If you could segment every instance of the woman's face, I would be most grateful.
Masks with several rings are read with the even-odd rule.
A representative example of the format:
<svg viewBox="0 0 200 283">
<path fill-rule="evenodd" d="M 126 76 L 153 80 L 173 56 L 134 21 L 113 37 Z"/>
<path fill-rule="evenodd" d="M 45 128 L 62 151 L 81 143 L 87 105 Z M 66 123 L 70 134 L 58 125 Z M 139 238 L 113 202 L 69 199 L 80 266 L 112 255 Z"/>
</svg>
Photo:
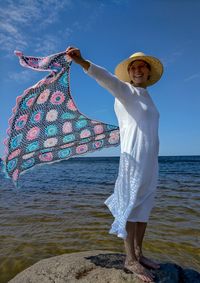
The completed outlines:
<svg viewBox="0 0 200 283">
<path fill-rule="evenodd" d="M 147 65 L 144 61 L 140 60 L 135 60 L 137 61 L 133 61 L 128 67 L 128 74 L 129 72 L 130 79 L 133 83 L 134 86 L 139 87 L 146 87 L 146 84 L 148 80 L 150 75 L 150 71 Z"/>
</svg>

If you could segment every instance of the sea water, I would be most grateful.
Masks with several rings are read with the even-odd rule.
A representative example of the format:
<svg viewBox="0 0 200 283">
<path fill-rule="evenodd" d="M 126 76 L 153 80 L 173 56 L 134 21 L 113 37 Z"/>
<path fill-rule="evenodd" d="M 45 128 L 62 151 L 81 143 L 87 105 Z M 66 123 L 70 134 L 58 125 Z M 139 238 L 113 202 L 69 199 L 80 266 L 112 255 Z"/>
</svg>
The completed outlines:
<svg viewBox="0 0 200 283">
<path fill-rule="evenodd" d="M 119 157 L 85 157 L 81 158 L 74 158 L 57 163 L 37 167 L 21 176 L 17 191 L 11 181 L 7 179 L 0 172 L 0 282 L 4 283 L 29 266 L 42 259 L 67 253 L 98 249 L 124 252 L 123 241 L 115 236 L 108 233 L 113 219 L 104 202 L 113 191 L 118 172 Z M 200 272 L 200 208 L 199 204 L 200 198 L 200 156 L 168 156 L 159 158 L 159 176 L 155 206 L 152 211 L 146 232 L 143 246 L 144 254 L 160 262 L 167 262 L 176 263 L 185 268 L 193 268 Z"/>
</svg>

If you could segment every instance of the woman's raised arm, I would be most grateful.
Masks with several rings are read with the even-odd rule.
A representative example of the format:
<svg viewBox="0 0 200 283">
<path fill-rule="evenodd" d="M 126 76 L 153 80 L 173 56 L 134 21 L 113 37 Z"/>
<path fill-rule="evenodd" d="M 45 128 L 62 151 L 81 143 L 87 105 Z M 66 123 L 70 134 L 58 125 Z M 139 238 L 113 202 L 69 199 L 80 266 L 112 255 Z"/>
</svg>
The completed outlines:
<svg viewBox="0 0 200 283">
<path fill-rule="evenodd" d="M 110 92 L 124 104 L 128 94 L 130 90 L 127 84 L 124 82 L 120 80 L 115 76 L 109 72 L 105 69 L 90 62 L 84 59 L 81 55 L 81 53 L 79 49 L 74 47 L 68 47 L 66 51 L 67 55 L 71 59 L 76 63 L 82 66 L 87 74 L 94 78 L 101 86 L 105 88 Z"/>
</svg>

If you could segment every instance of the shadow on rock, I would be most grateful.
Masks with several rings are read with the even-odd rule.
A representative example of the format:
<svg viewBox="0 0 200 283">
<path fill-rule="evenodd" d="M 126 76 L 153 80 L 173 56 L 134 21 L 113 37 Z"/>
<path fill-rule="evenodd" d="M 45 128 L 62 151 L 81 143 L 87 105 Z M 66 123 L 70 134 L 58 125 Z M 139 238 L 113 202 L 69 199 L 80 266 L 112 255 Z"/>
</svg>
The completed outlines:
<svg viewBox="0 0 200 283">
<path fill-rule="evenodd" d="M 158 263 L 160 264 L 160 268 L 156 270 L 149 269 L 154 273 L 155 277 L 154 282 L 159 283 L 200 283 L 200 273 L 192 269 L 184 269 L 180 266 L 176 264 L 167 262 L 168 263 Z M 124 266 L 125 256 L 124 254 L 113 253 L 107 254 L 100 254 L 93 256 L 85 257 L 85 259 L 89 260 L 94 264 L 99 267 L 108 268 L 123 269 Z"/>
</svg>

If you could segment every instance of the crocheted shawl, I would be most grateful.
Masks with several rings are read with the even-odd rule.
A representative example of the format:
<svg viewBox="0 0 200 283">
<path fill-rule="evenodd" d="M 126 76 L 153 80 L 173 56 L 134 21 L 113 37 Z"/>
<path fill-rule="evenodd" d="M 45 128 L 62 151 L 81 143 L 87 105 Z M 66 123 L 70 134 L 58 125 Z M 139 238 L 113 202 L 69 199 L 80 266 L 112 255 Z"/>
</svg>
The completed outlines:
<svg viewBox="0 0 200 283">
<path fill-rule="evenodd" d="M 21 65 L 37 71 L 49 71 L 50 74 L 31 87 L 25 90 L 21 96 L 17 97 L 16 101 L 16 105 L 13 109 L 13 114 L 9 121 L 9 128 L 7 131 L 8 136 L 4 143 L 6 148 L 4 159 L 4 171 L 7 177 L 12 179 L 16 186 L 20 175 L 34 166 L 64 160 L 108 147 L 114 146 L 118 146 L 120 142 L 119 127 L 88 118 L 78 110 L 70 93 L 69 76 L 71 62 L 64 52 L 59 53 L 45 57 L 40 57 L 24 56 L 19 50 L 14 53 L 19 57 Z"/>
</svg>

